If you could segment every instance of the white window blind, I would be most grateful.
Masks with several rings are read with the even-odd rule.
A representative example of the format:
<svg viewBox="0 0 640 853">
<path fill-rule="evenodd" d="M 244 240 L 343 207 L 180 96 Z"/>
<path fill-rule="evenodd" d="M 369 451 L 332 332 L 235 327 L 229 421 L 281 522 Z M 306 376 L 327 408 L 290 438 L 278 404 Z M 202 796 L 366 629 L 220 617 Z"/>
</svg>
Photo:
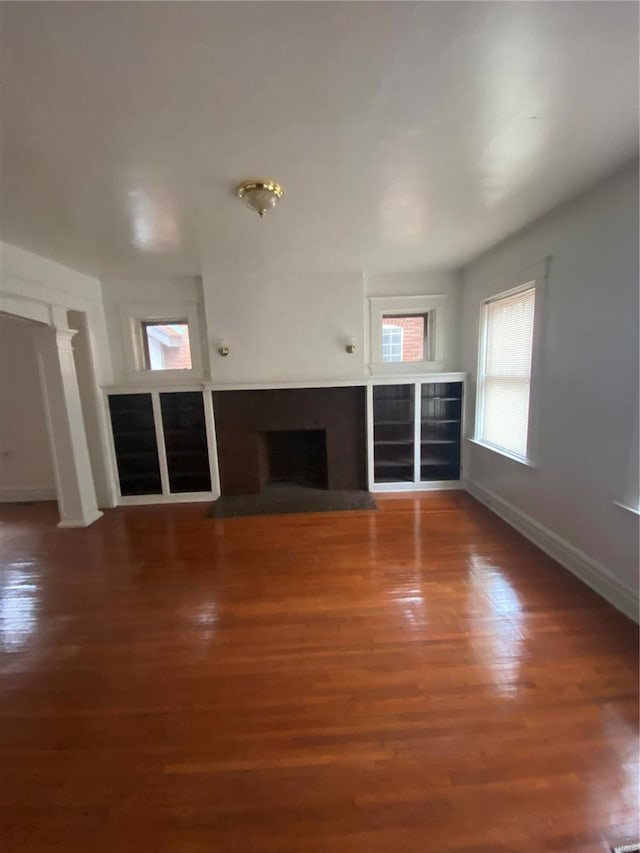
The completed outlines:
<svg viewBox="0 0 640 853">
<path fill-rule="evenodd" d="M 483 349 L 479 381 L 479 440 L 523 458 L 527 457 L 527 445 L 535 300 L 535 287 L 487 302 L 484 307 Z"/>
</svg>

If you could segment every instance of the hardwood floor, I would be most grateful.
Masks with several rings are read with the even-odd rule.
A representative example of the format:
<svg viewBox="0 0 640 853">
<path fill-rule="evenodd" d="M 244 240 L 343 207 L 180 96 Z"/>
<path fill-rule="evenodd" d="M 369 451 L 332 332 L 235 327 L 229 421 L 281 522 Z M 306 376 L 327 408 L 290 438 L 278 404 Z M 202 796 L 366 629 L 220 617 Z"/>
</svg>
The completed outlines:
<svg viewBox="0 0 640 853">
<path fill-rule="evenodd" d="M 638 837 L 638 636 L 636 627 L 463 492 L 380 498 L 380 511 L 217 520 L 205 518 L 206 504 L 115 509 L 87 530 L 56 530 L 56 505 L 2 506 L 0 648 L 3 653 L 0 701 L 1 853 L 463 853 L 566 851 L 593 853 Z"/>
</svg>

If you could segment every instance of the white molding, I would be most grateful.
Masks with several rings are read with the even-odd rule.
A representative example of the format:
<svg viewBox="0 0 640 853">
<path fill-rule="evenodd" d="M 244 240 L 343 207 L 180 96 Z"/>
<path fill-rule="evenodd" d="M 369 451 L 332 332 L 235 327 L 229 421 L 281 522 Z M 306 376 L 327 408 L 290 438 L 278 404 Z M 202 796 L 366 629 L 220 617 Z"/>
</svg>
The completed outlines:
<svg viewBox="0 0 640 853">
<path fill-rule="evenodd" d="M 418 381 L 439 382 L 449 382 L 464 381 L 468 375 L 466 372 L 428 372 L 426 373 L 414 373 L 402 376 L 374 377 L 359 377 L 331 380 L 315 379 L 272 381 L 255 383 L 213 382 L 194 382 L 192 376 L 183 384 L 179 384 L 173 379 L 165 383 L 155 381 L 137 384 L 117 384 L 100 386 L 104 394 L 130 394 L 149 393 L 155 391 L 169 392 L 200 391 L 270 390 L 348 387 L 366 387 L 374 385 L 407 384 Z"/>
<path fill-rule="evenodd" d="M 160 504 L 168 504 L 198 502 L 213 502 L 220 497 L 213 492 L 189 492 L 183 493 L 121 496 L 118 500 L 118 506 L 136 506 Z"/>
<path fill-rule="evenodd" d="M 443 371 L 444 365 L 444 360 L 419 362 L 372 362 L 367 366 L 372 377 L 387 379 L 391 379 L 395 377 L 401 378 L 405 381 L 410 381 L 411 377 L 415 377 L 415 373 L 416 365 L 422 365 L 424 369 L 420 375 L 425 376 L 432 375 Z"/>
<path fill-rule="evenodd" d="M 10 293 L 0 292 L 0 310 L 13 317 L 48 325 L 50 321 L 50 312 L 47 304 L 41 300 L 14 295 Z M 2 280 L 2 285 L 6 282 Z"/>
<path fill-rule="evenodd" d="M 44 407 L 45 422 L 52 464 L 56 486 L 55 491 L 58 504 L 58 511 L 61 517 L 65 515 L 65 493 L 62 487 L 62 476 L 54 439 L 54 427 L 51 415 L 51 401 L 47 378 L 47 372 L 42 347 L 46 345 L 46 332 L 50 332 L 50 327 L 44 327 L 34 332 L 34 339 L 36 346 L 36 357 L 41 390 Z"/>
<path fill-rule="evenodd" d="M 100 387 L 105 395 L 113 394 L 123 395 L 126 394 L 136 394 L 151 393 L 155 391 L 163 392 L 187 392 L 200 391 L 204 390 L 204 386 L 202 382 L 195 384 L 192 380 L 184 384 L 177 384 L 173 381 L 165 383 L 159 383 L 155 382 L 146 384 L 134 385 L 130 384 L 122 385 L 104 385 Z"/>
<path fill-rule="evenodd" d="M 405 385 L 415 383 L 436 383 L 459 382 L 465 382 L 468 375 L 466 372 L 436 372 L 432 373 L 424 373 L 399 376 L 376 377 L 367 380 L 367 384 L 376 385 L 391 385 L 396 384 Z"/>
<path fill-rule="evenodd" d="M 212 393 L 204 391 L 203 394 L 203 402 L 207 442 L 209 463 L 211 490 L 217 499 L 221 494 L 220 478 L 219 471 L 219 462 L 217 446 L 217 438 L 215 424 L 215 415 L 214 411 Z"/>
<path fill-rule="evenodd" d="M 626 510 L 631 513 L 637 516 L 640 516 L 640 508 L 636 506 L 636 507 L 622 501 L 613 501 L 614 505 Z"/>
<path fill-rule="evenodd" d="M 2 273 L 0 287 L 3 292 L 48 303 L 61 301 L 69 307 L 74 307 L 80 303 L 84 305 L 90 303 L 102 305 L 102 296 L 100 282 L 96 277 L 88 275 L 39 255 L 5 242 L 0 242 L 0 248 Z"/>
<path fill-rule="evenodd" d="M 374 419 L 373 410 L 373 385 L 369 382 L 366 389 L 366 423 L 367 469 L 367 484 L 369 491 L 372 491 L 374 486 Z"/>
<path fill-rule="evenodd" d="M 245 390 L 267 390 L 300 389 L 327 388 L 342 387 L 365 386 L 369 380 L 365 377 L 355 377 L 351 379 L 338 379 L 334 380 L 312 379 L 273 381 L 269 381 L 257 383 L 235 383 L 231 381 L 224 383 L 205 383 L 205 390 L 218 391 Z"/>
<path fill-rule="evenodd" d="M 166 495 L 170 493 L 170 488 L 168 466 L 164 433 L 164 426 L 162 416 L 159 391 L 153 390 L 151 394 L 152 407 L 157 448 L 162 491 L 162 493 Z"/>
<path fill-rule="evenodd" d="M 636 622 L 639 621 L 638 607 L 639 603 L 638 594 L 619 581 L 608 568 L 596 561 L 572 544 L 484 486 L 468 479 L 463 481 L 463 487 L 470 494 L 521 534 L 595 591 L 617 609 Z"/>
<path fill-rule="evenodd" d="M 422 481 L 418 483 L 406 481 L 394 483 L 383 483 L 373 484 L 369 490 L 373 493 L 401 493 L 454 490 L 464 490 L 463 482 L 459 480 L 443 480 L 441 481 Z"/>
<path fill-rule="evenodd" d="M 72 340 L 77 334 L 78 330 L 64 327 L 53 326 L 56 342 L 59 352 L 62 352 L 73 355 L 73 349 Z"/>
<path fill-rule="evenodd" d="M 421 387 L 422 383 L 416 381 L 413 385 L 414 435 L 414 481 L 418 484 L 421 480 L 421 454 L 422 422 L 421 418 L 422 412 L 422 394 Z"/>
<path fill-rule="evenodd" d="M 0 503 L 20 503 L 25 502 L 48 501 L 56 500 L 57 497 L 55 488 L 39 487 L 20 487 L 16 488 L 8 487 L 0 487 Z"/>
<path fill-rule="evenodd" d="M 57 526 L 59 529 L 82 528 L 88 527 L 103 516 L 103 512 L 97 511 L 85 519 L 66 519 L 59 522 Z"/>
<path fill-rule="evenodd" d="M 477 446 L 490 451 L 515 462 L 530 468 L 537 468 L 540 467 L 530 459 L 519 456 L 504 449 L 481 440 L 467 436 L 467 441 Z"/>
</svg>

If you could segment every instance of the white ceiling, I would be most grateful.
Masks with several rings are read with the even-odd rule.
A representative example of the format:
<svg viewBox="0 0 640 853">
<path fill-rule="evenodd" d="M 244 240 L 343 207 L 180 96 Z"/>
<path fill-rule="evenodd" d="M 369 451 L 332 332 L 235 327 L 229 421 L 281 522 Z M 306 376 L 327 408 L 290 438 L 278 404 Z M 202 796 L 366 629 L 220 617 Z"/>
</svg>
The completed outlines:
<svg viewBox="0 0 640 853">
<path fill-rule="evenodd" d="M 602 2 L 282 3 L 4 2 L 1 9 L 2 141 L 2 239 L 98 276 L 196 275 L 207 267 L 223 271 L 248 267 L 312 271 L 343 269 L 392 270 L 459 265 L 631 157 L 638 145 L 638 6 L 634 3 Z M 233 196 L 235 183 L 257 176 L 278 178 L 286 192 L 280 206 L 262 222 Z"/>
</svg>

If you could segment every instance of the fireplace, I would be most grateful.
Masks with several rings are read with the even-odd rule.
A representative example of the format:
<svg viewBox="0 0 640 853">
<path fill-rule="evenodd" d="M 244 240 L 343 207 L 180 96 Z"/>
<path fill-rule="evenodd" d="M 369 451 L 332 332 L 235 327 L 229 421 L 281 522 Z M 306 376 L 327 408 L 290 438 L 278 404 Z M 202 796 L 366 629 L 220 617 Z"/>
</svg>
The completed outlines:
<svg viewBox="0 0 640 853">
<path fill-rule="evenodd" d="M 366 490 L 366 405 L 365 388 L 360 386 L 329 388 L 277 389 L 214 391 L 213 395 L 222 495 L 259 494 L 270 483 L 283 482 L 312 485 L 331 490 Z"/>
<path fill-rule="evenodd" d="M 285 430 L 269 431 L 261 433 L 265 458 L 265 475 L 266 485 L 287 484 L 327 489 L 327 467 L 326 430 L 304 429 L 306 430 Z"/>
</svg>

